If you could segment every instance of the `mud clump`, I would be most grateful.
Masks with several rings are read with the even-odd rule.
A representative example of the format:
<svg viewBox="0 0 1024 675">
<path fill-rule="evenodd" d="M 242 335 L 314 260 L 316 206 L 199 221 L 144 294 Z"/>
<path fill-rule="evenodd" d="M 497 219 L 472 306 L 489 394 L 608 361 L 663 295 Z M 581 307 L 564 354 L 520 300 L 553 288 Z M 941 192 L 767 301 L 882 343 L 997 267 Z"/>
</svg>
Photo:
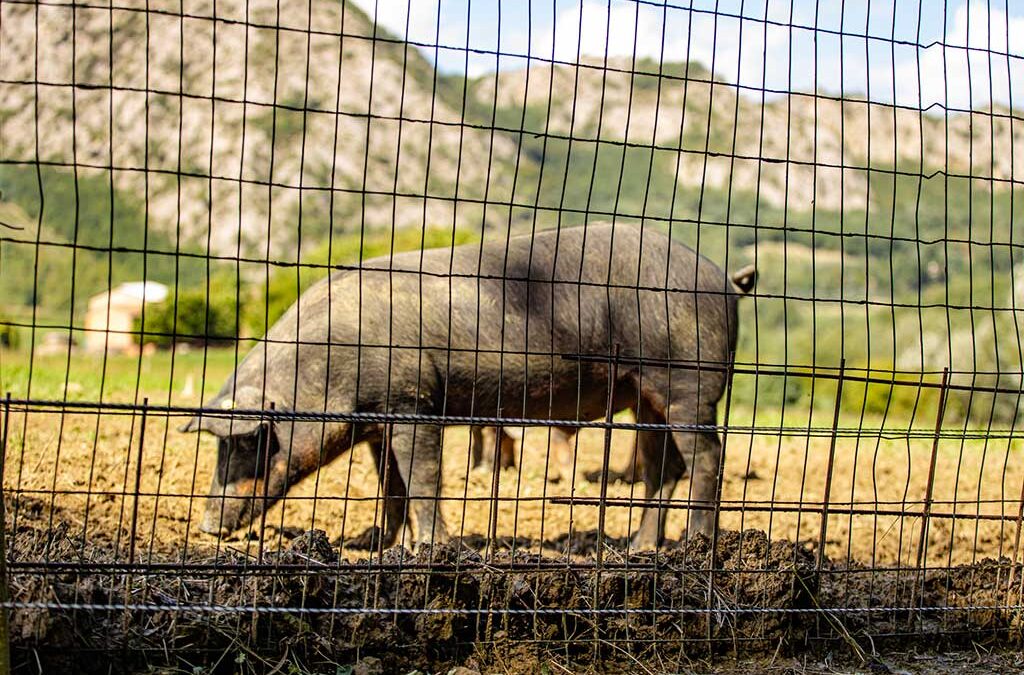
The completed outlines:
<svg viewBox="0 0 1024 675">
<path fill-rule="evenodd" d="M 915 636 L 927 636 L 929 648 L 944 648 L 979 643 L 1020 644 L 1024 635 L 1024 613 L 1020 608 L 1022 564 L 1004 557 L 997 559 L 988 558 L 973 564 L 936 569 L 895 569 L 875 570 L 855 562 L 842 566 L 827 564 L 819 586 L 818 603 L 829 611 L 826 631 L 837 637 L 843 634 L 853 637 L 871 636 L 875 647 L 910 644 Z"/>
<path fill-rule="evenodd" d="M 507 541 L 492 547 L 485 541 L 463 540 L 414 552 L 398 546 L 375 556 L 348 559 L 319 529 L 296 535 L 285 549 L 264 553 L 262 560 L 228 549 L 176 559 L 145 559 L 149 567 L 126 568 L 123 546 L 82 541 L 57 513 L 52 517 L 24 518 L 9 536 L 11 548 L 10 596 L 21 605 L 11 611 L 12 646 L 16 663 L 53 671 L 74 667 L 77 671 L 130 672 L 148 668 L 212 666 L 228 656 L 263 661 L 268 671 L 287 658 L 313 672 L 347 663 L 354 672 L 447 672 L 458 666 L 477 672 L 536 672 L 540 655 L 553 654 L 583 670 L 629 668 L 648 663 L 655 670 L 715 653 L 769 655 L 799 652 L 824 635 L 832 649 L 851 640 L 914 625 L 952 632 L 956 627 L 1002 640 L 1019 628 L 1019 617 L 1006 610 L 1008 574 L 1019 571 L 1004 560 L 902 578 L 865 568 L 840 570 L 829 563 L 819 571 L 815 554 L 803 544 L 769 540 L 761 531 L 723 532 L 715 545 L 701 537 L 669 544 L 657 552 L 628 553 L 616 539 L 604 538 L 601 564 L 596 558 L 597 533 L 582 533 L 554 542 Z M 840 613 L 842 628 L 823 619 L 831 608 L 876 607 L 959 607 L 963 612 L 905 609 L 891 615 Z M 41 564 L 47 560 L 74 563 L 55 568 Z M 107 658 L 83 659 L 80 655 L 98 652 Z M 24 607 L 29 602 L 62 607 Z"/>
</svg>

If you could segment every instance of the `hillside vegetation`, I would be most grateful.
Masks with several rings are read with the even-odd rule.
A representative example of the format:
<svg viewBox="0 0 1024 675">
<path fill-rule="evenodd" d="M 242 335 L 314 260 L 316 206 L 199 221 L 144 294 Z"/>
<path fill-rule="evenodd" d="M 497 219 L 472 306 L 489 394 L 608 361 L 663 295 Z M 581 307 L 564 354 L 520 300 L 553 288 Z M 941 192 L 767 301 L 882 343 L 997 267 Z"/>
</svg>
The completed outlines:
<svg viewBox="0 0 1024 675">
<path fill-rule="evenodd" d="M 610 219 L 666 230 L 730 269 L 755 261 L 761 273 L 756 298 L 743 302 L 740 363 L 873 368 L 878 377 L 937 379 L 943 367 L 954 369 L 953 382 L 1020 387 L 1021 350 L 1015 306 L 1024 303 L 1021 256 L 1024 197 L 1012 178 L 1024 174 L 1024 125 L 1001 108 L 965 114 L 921 113 L 857 99 L 802 95 L 764 97 L 735 87 L 700 64 L 586 60 L 579 65 L 543 64 L 468 79 L 438 74 L 420 51 L 383 32 L 352 4 L 318 0 L 280 12 L 271 0 L 221 0 L 214 23 L 211 3 L 197 3 L 182 20 L 175 3 L 151 3 L 159 12 L 11 3 L 0 7 L 0 216 L 19 228 L 0 231 L 0 288 L 14 316 L 52 316 L 57 323 L 80 322 L 87 298 L 110 284 L 145 277 L 194 291 L 214 282 L 230 286 L 222 295 L 244 305 L 239 324 L 243 334 L 260 334 L 326 266 L 396 249 L 461 241 Z M 759 377 L 756 381 L 759 406 L 830 409 L 835 386 L 800 378 Z M 916 388 L 846 387 L 849 408 L 883 415 L 894 405 L 919 417 L 935 402 L 918 400 Z M 955 395 L 950 414 L 1015 422 L 1016 397 Z M 744 400 L 754 400 L 754 377 L 738 377 Z"/>
</svg>

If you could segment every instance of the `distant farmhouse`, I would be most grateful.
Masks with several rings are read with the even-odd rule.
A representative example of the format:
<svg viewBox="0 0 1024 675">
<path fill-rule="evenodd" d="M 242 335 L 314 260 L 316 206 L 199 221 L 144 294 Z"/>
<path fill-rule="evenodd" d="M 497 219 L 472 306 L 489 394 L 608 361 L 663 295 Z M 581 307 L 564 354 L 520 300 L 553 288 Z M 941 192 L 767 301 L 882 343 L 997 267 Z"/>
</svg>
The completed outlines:
<svg viewBox="0 0 1024 675">
<path fill-rule="evenodd" d="M 85 350 L 92 352 L 101 352 L 105 349 L 112 353 L 121 352 L 133 352 L 139 348 L 138 341 L 133 333 L 135 321 L 142 313 L 144 305 L 158 304 L 166 301 L 169 291 L 165 285 L 150 281 L 140 281 L 123 283 L 110 290 L 97 294 L 90 298 L 85 319 Z"/>
</svg>

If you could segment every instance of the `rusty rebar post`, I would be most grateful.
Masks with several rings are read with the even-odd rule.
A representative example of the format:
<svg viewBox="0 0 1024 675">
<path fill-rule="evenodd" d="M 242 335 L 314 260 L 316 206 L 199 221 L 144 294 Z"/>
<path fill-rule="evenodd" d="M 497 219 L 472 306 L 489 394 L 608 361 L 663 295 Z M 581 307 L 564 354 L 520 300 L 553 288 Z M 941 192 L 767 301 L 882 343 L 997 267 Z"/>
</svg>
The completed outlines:
<svg viewBox="0 0 1024 675">
<path fill-rule="evenodd" d="M 133 568 L 135 559 L 138 513 L 141 475 L 148 407 L 148 397 L 143 399 L 138 446 L 137 446 L 135 474 L 134 478 L 132 511 L 128 549 L 128 567 L 124 579 L 124 603 L 125 607 L 122 618 L 123 624 L 126 631 L 130 622 L 131 612 L 128 607 L 131 603 Z"/>
<path fill-rule="evenodd" d="M 840 369 L 835 398 L 834 410 L 830 443 L 822 502 L 822 511 L 818 544 L 818 556 L 816 573 L 819 577 L 825 561 L 825 549 L 828 527 L 829 507 L 834 469 L 834 463 L 839 423 L 841 412 L 841 407 L 845 370 L 845 357 L 840 362 Z"/>
<path fill-rule="evenodd" d="M 496 547 L 499 512 L 499 499 L 501 464 L 501 448 L 503 432 L 503 426 L 500 421 L 503 414 L 503 408 L 498 408 L 497 413 L 499 421 L 495 429 L 495 435 L 492 459 L 492 470 L 490 492 L 490 506 L 487 550 L 488 556 L 492 555 Z"/>
<path fill-rule="evenodd" d="M 921 516 L 921 527 L 916 559 L 916 567 L 917 581 L 913 588 L 910 604 L 911 608 L 908 618 L 908 628 L 917 621 L 918 614 L 914 608 L 923 600 L 925 579 L 924 568 L 927 563 L 927 541 L 930 519 L 938 450 L 947 397 L 948 374 L 949 368 L 944 366 L 933 437 L 928 475 Z M 913 598 L 914 588 L 918 591 L 917 600 Z"/>
<path fill-rule="evenodd" d="M 1020 575 L 1021 579 L 1021 583 L 1018 589 L 1016 603 L 1012 602 L 1015 576 L 1018 568 L 1018 559 L 1020 551 L 1022 524 L 1024 524 L 1024 479 L 1022 479 L 1021 492 L 1019 500 L 1011 562 L 1010 570 L 1008 575 L 1006 601 L 1007 606 L 1014 604 L 1020 604 L 1024 603 L 1024 574 Z"/>
<path fill-rule="evenodd" d="M 832 483 L 834 471 L 834 463 L 842 401 L 842 397 L 845 372 L 845 358 L 841 358 L 840 368 L 835 397 L 829 452 L 823 491 L 821 515 L 815 576 L 815 586 L 820 588 L 820 580 L 826 557 L 825 550 L 827 540 L 828 520 L 830 513 L 830 503 Z M 816 618 L 816 634 L 821 635 L 821 618 L 819 614 Z"/>
<path fill-rule="evenodd" d="M 948 367 L 944 367 L 943 373 L 933 438 L 926 489 L 922 511 L 922 520 L 916 564 L 917 570 L 921 572 L 926 561 L 927 539 L 931 510 L 938 450 L 947 397 L 948 373 Z"/>
<path fill-rule="evenodd" d="M 501 447 L 503 431 L 503 426 L 500 421 L 503 414 L 503 408 L 499 407 L 497 413 L 498 423 L 495 427 L 495 434 L 493 452 L 492 456 L 490 498 L 488 520 L 488 535 L 483 558 L 490 561 L 497 547 L 497 533 L 501 464 Z M 484 622 L 484 634 L 487 642 L 491 642 L 495 631 L 494 624 L 495 624 L 493 608 L 488 602 L 488 609 Z"/>
<path fill-rule="evenodd" d="M 382 478 L 379 489 L 382 495 L 383 503 L 381 509 L 380 530 L 376 541 L 373 550 L 378 555 L 378 560 L 382 560 L 385 547 L 385 540 L 388 524 L 388 500 L 390 496 L 391 484 L 391 460 L 390 442 L 393 425 L 387 424 L 383 433 L 383 440 L 381 448 L 381 457 L 379 461 L 379 474 Z M 374 593 L 374 607 L 378 607 L 379 593 L 379 584 L 375 584 Z"/>
<path fill-rule="evenodd" d="M 618 362 L 621 351 L 621 343 L 616 343 L 613 357 L 609 366 L 609 382 L 606 406 L 606 423 L 603 452 L 598 521 L 597 560 L 599 569 L 603 561 L 605 534 L 608 482 L 612 436 L 612 426 L 614 415 L 614 397 L 618 372 Z"/>
<path fill-rule="evenodd" d="M 618 376 L 618 363 L 621 353 L 621 343 L 615 343 L 614 355 L 609 355 L 608 378 L 608 391 L 606 403 L 605 431 L 602 464 L 600 492 L 598 504 L 598 520 L 596 562 L 592 606 L 595 610 L 599 609 L 601 569 L 603 565 L 605 542 L 605 531 L 611 446 L 613 429 L 612 425 L 614 418 L 614 399 L 616 383 Z M 600 634 L 599 615 L 595 613 L 593 622 L 594 636 L 594 658 L 600 662 L 601 656 L 599 645 L 601 641 Z"/>
<path fill-rule="evenodd" d="M 148 396 L 143 401 L 143 406 L 141 416 L 141 421 L 137 451 L 133 493 L 133 502 L 130 533 L 128 563 L 130 567 L 134 565 L 135 560 L 138 514 L 141 477 L 148 406 Z"/>
<path fill-rule="evenodd" d="M 716 479 L 716 485 L 712 529 L 711 552 L 711 563 L 709 567 L 707 595 L 708 601 L 708 609 L 712 610 L 712 599 L 714 595 L 715 573 L 718 564 L 717 551 L 717 546 L 720 529 L 719 521 L 721 510 L 721 501 L 724 478 L 724 472 L 728 434 L 728 427 L 733 386 L 733 374 L 731 365 L 735 357 L 735 353 L 731 351 L 729 361 L 730 365 L 726 374 L 727 379 L 726 397 L 722 428 L 721 453 Z M 712 644 L 714 618 L 710 610 L 706 615 L 706 633 L 709 656 L 713 656 L 714 652 Z M 734 631 L 734 653 L 738 653 L 738 644 L 735 639 Z"/>
<path fill-rule="evenodd" d="M 265 547 L 266 525 L 266 518 L 269 499 L 269 492 L 270 458 L 271 436 L 273 432 L 269 430 L 268 431 L 263 449 L 262 484 L 262 495 L 260 519 L 258 551 L 257 554 L 257 563 L 262 564 L 264 559 Z M 276 407 L 275 402 L 271 401 L 269 407 L 272 417 Z"/>
</svg>

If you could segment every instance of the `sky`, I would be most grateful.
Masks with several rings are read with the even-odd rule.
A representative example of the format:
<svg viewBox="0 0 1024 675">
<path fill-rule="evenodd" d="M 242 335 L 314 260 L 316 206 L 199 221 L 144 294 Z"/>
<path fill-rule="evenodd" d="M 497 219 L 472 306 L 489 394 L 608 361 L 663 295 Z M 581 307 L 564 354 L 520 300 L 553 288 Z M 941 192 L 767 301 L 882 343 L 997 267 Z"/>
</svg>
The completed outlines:
<svg viewBox="0 0 1024 675">
<path fill-rule="evenodd" d="M 398 36 L 427 45 L 420 49 L 442 72 L 475 75 L 527 66 L 528 58 L 576 63 L 581 57 L 637 57 L 663 62 L 698 61 L 742 88 L 741 93 L 758 98 L 762 87 L 777 93 L 822 91 L 923 108 L 938 105 L 953 109 L 981 108 L 992 103 L 1024 107 L 1024 2 L 1015 0 L 670 0 L 355 0 L 369 15 Z"/>
</svg>

